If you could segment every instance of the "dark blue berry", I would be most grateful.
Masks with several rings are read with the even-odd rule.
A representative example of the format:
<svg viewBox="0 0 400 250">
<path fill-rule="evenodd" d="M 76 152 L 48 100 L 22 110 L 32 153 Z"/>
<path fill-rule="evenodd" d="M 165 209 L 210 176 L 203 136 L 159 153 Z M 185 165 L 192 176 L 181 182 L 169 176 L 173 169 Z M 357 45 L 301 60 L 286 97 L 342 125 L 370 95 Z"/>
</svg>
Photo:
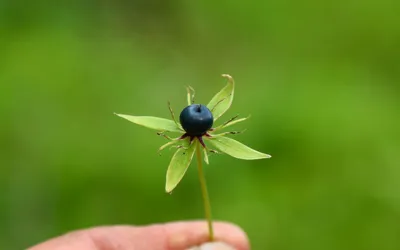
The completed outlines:
<svg viewBox="0 0 400 250">
<path fill-rule="evenodd" d="M 213 125 L 213 116 L 210 110 L 206 106 L 199 104 L 193 104 L 184 108 L 180 115 L 180 122 L 183 128 L 189 136 L 201 136 L 205 134 Z"/>
</svg>

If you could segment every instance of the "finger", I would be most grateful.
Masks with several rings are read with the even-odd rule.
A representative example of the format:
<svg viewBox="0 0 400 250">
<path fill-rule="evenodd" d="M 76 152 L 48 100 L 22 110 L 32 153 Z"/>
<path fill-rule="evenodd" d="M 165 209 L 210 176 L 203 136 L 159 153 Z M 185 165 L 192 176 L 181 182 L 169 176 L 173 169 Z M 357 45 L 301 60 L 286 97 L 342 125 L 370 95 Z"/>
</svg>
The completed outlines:
<svg viewBox="0 0 400 250">
<path fill-rule="evenodd" d="M 198 247 L 193 247 L 187 250 L 235 250 L 232 246 L 225 244 L 227 243 L 219 242 L 208 242 L 210 243 L 205 243 Z"/>
<path fill-rule="evenodd" d="M 209 235 L 208 228 L 206 222 L 202 222 L 182 222 L 170 223 L 165 225 L 165 231 L 167 235 L 167 249 L 184 249 L 202 244 L 209 240 Z M 248 240 L 246 234 L 238 226 L 228 223 L 217 222 L 213 223 L 214 227 L 215 235 L 215 241 L 219 241 L 224 242 L 234 247 L 238 250 L 249 250 L 249 245 Z"/>
<path fill-rule="evenodd" d="M 205 222 L 195 221 L 193 222 L 179 222 L 138 227 L 130 226 L 120 226 L 98 227 L 90 229 L 77 231 L 58 237 L 33 247 L 28 250 L 106 250 L 129 249 L 152 250 L 181 250 L 200 245 L 208 241 L 208 230 Z M 215 238 L 216 241 L 224 242 L 238 250 L 249 250 L 249 244 L 245 233 L 238 227 L 230 223 L 214 222 Z"/>
</svg>

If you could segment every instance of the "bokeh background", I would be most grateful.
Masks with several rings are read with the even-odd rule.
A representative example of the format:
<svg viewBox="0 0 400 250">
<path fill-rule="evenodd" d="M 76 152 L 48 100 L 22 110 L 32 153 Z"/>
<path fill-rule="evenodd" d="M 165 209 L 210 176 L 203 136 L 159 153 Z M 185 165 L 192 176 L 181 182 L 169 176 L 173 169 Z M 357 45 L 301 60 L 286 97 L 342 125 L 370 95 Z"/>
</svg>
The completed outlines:
<svg viewBox="0 0 400 250">
<path fill-rule="evenodd" d="M 236 127 L 249 130 L 236 138 L 254 148 L 272 155 L 272 159 L 259 161 L 241 161 L 224 155 L 212 156 L 206 171 L 215 219 L 231 221 L 241 226 L 248 234 L 254 249 L 294 250 L 305 249 L 343 250 L 366 249 L 400 249 L 400 2 L 391 0 L 371 1 L 340 0 L 336 1 L 170 1 L 166 0 L 116 1 L 23 1 L 1 0 L 0 8 L 0 249 L 22 249 L 49 238 L 75 229 L 107 224 L 143 224 L 203 218 L 203 211 L 196 170 L 193 165 L 172 196 L 164 192 L 165 172 L 173 151 L 167 151 L 159 158 L 157 148 L 166 141 L 151 131 L 114 116 L 113 112 L 137 115 L 151 115 L 169 118 L 167 100 L 171 101 L 177 114 L 185 105 L 185 84 L 197 89 L 197 101 L 205 103 L 226 84 L 221 73 L 232 74 L 237 84 L 234 103 L 225 120 L 236 114 L 252 115 L 251 120 Z"/>
</svg>

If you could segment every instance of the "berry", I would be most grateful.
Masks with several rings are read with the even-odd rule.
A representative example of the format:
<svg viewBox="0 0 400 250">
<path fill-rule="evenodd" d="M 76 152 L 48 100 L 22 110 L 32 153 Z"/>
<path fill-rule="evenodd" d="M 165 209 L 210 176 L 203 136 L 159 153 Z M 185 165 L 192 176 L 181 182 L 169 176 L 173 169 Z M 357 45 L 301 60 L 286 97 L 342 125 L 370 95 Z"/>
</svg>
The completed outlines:
<svg viewBox="0 0 400 250">
<path fill-rule="evenodd" d="M 213 116 L 210 110 L 206 106 L 199 104 L 193 104 L 184 108 L 180 115 L 180 122 L 183 128 L 186 132 L 188 136 L 201 136 L 205 134 L 212 127 L 213 123 Z"/>
</svg>

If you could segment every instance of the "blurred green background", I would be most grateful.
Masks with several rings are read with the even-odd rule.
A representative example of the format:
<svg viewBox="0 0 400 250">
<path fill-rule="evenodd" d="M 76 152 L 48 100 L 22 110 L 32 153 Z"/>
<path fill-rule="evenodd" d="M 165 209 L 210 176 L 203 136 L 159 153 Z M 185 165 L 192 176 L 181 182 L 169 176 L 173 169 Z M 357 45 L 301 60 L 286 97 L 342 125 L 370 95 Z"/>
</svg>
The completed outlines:
<svg viewBox="0 0 400 250">
<path fill-rule="evenodd" d="M 49 238 L 75 229 L 106 224 L 141 224 L 203 218 L 203 211 L 196 170 L 193 164 L 187 175 L 171 196 L 164 193 L 166 169 L 173 151 L 167 151 L 159 158 L 157 148 L 166 141 L 151 131 L 114 116 L 112 112 L 169 117 L 167 101 L 171 101 L 177 113 L 185 106 L 185 85 L 192 85 L 197 91 L 197 102 L 205 103 L 226 84 L 221 73 L 232 74 L 237 84 L 234 103 L 225 120 L 238 113 L 244 116 L 253 115 L 249 121 L 234 128 L 249 130 L 236 138 L 254 148 L 272 155 L 272 159 L 259 161 L 241 161 L 224 155 L 212 156 L 206 172 L 215 219 L 231 221 L 241 226 L 248 234 L 254 249 L 292 250 L 308 249 L 400 249 L 400 14 L 400 2 L 387 0 L 375 1 L 183 1 L 154 0 L 146 1 L 21 1 L 1 0 L 0 9 L 0 249 L 22 249 Z"/>
</svg>

